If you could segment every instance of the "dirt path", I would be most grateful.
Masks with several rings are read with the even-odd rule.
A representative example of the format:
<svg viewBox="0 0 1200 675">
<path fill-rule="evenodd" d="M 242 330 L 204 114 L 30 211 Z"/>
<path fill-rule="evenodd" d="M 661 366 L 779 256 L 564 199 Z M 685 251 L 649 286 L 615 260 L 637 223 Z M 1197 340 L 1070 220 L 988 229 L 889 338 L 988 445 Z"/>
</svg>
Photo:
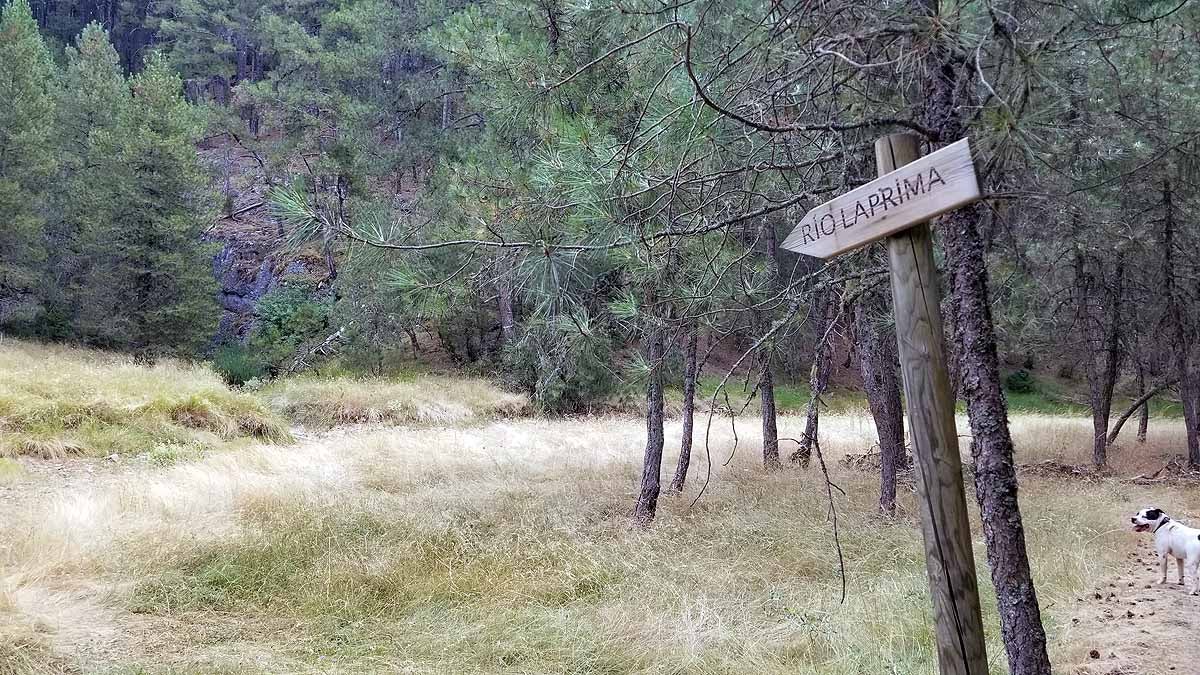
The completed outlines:
<svg viewBox="0 0 1200 675">
<path fill-rule="evenodd" d="M 1067 671 L 1079 675 L 1200 675 L 1200 597 L 1187 595 L 1178 580 L 1175 564 L 1171 563 L 1167 585 L 1157 585 L 1158 569 L 1152 540 L 1142 539 L 1135 550 L 1126 554 L 1125 563 L 1116 576 L 1102 580 L 1087 594 L 1077 599 L 1077 612 L 1062 639 L 1071 646 L 1072 659 Z"/>
<path fill-rule="evenodd" d="M 63 495 L 77 492 L 82 488 L 92 489 L 114 483 L 121 478 L 148 469 L 147 463 L 137 459 L 118 459 L 72 458 L 60 460 L 45 460 L 21 456 L 18 461 L 22 468 L 23 474 L 7 482 L 0 482 L 0 513 L 13 513 L 30 508 Z"/>
</svg>

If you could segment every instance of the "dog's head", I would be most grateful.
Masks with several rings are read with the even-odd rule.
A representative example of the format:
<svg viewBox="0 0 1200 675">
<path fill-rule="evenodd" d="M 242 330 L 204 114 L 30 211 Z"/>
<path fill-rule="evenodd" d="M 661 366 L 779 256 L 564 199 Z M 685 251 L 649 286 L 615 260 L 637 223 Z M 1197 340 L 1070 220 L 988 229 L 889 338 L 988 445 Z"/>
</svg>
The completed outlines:
<svg viewBox="0 0 1200 675">
<path fill-rule="evenodd" d="M 1156 508 L 1145 508 L 1140 511 L 1130 519 L 1135 532 L 1146 532 L 1157 528 L 1160 523 L 1167 519 L 1167 515 L 1160 509 Z"/>
</svg>

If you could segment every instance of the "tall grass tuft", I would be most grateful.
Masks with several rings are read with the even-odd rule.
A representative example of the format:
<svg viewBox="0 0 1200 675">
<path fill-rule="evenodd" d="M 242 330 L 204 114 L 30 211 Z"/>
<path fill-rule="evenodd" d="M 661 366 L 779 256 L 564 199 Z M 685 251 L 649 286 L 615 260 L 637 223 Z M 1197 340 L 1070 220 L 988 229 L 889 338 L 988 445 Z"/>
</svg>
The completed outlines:
<svg viewBox="0 0 1200 675">
<path fill-rule="evenodd" d="M 330 428 L 344 424 L 375 423 L 410 425 L 446 425 L 513 417 L 529 412 L 529 400 L 521 395 L 504 391 L 486 380 L 419 375 L 409 379 L 366 379 L 301 377 L 281 380 L 269 385 L 259 394 L 270 407 L 290 419 L 314 428 Z"/>
<path fill-rule="evenodd" d="M 30 455 L 50 459 L 81 455 L 142 452 L 166 443 L 212 447 L 231 440 L 250 438 L 273 442 L 287 441 L 290 436 L 284 423 L 252 397 L 231 391 L 208 367 L 168 359 L 149 366 L 117 354 L 57 346 L 37 345 L 6 339 L 0 342 L 0 456 Z"/>
</svg>

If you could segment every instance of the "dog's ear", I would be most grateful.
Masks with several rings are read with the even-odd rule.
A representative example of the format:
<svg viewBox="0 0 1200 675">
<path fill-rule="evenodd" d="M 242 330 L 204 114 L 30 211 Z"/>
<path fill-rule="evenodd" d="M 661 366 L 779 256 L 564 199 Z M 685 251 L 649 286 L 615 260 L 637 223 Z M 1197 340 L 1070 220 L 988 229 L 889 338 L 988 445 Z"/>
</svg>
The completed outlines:
<svg viewBox="0 0 1200 675">
<path fill-rule="evenodd" d="M 1148 520 L 1153 521 L 1157 520 L 1163 515 L 1161 510 L 1157 508 L 1148 509 L 1145 513 L 1145 519 Z"/>
</svg>

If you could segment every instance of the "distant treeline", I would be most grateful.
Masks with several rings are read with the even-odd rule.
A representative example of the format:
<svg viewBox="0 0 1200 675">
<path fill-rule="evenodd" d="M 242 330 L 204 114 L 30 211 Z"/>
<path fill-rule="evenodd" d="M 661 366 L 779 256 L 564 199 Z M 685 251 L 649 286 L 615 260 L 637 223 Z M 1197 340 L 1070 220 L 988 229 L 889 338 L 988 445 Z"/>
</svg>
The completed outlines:
<svg viewBox="0 0 1200 675">
<path fill-rule="evenodd" d="M 211 334 L 216 318 L 210 256 L 202 242 L 202 233 L 211 219 L 212 198 L 194 146 L 205 126 L 201 113 L 183 99 L 181 79 L 163 58 L 150 54 L 138 74 L 128 77 L 104 27 L 90 22 L 56 62 L 37 26 L 27 0 L 13 0 L 4 7 L 0 33 L 0 163 L 0 210 L 7 222 L 0 232 L 0 327 L 49 339 L 69 339 L 111 348 L 144 353 L 195 353 Z"/>
</svg>

